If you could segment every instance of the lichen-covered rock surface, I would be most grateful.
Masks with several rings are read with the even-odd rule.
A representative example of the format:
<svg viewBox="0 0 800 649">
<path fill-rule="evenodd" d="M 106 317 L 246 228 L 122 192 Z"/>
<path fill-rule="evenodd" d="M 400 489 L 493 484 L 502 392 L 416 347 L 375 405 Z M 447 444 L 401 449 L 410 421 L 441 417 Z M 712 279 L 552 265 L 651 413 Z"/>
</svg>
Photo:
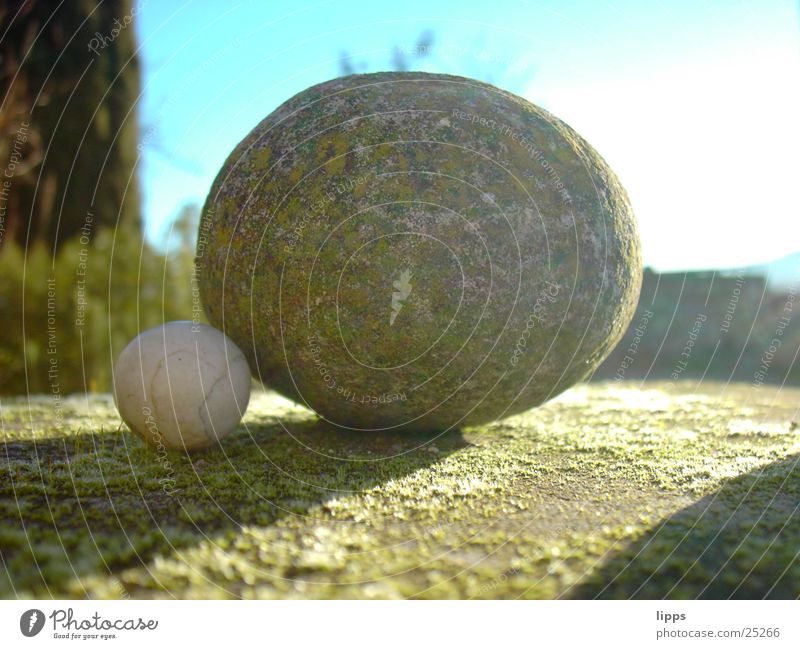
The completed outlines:
<svg viewBox="0 0 800 649">
<path fill-rule="evenodd" d="M 616 344 L 633 314 L 641 279 L 640 247 L 634 218 L 624 189 L 601 157 L 571 128 L 540 108 L 488 84 L 461 77 L 413 72 L 356 75 L 317 85 L 291 98 L 260 123 L 232 152 L 211 188 L 201 220 L 198 253 L 201 294 L 209 320 L 234 340 L 247 355 L 254 374 L 268 386 L 309 407 L 334 424 L 361 430 L 441 430 L 498 419 L 539 405 L 589 374 Z"/>
<path fill-rule="evenodd" d="M 272 392 L 256 392 L 241 426 L 218 445 L 199 454 L 159 453 L 122 426 L 110 395 L 78 395 L 66 398 L 58 411 L 51 395 L 0 401 L 0 597 L 75 598 L 570 598 L 800 598 L 800 432 L 799 389 L 732 384 L 613 382 L 578 386 L 534 411 L 429 439 L 429 435 L 404 432 L 364 435 L 333 427 Z"/>
</svg>

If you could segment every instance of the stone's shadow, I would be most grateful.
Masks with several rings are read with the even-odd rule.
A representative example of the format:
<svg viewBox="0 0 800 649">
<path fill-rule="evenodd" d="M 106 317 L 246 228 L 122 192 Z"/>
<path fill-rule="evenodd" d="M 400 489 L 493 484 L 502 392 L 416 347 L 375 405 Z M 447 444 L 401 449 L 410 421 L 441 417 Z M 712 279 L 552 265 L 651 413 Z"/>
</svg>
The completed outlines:
<svg viewBox="0 0 800 649">
<path fill-rule="evenodd" d="M 565 597 L 581 599 L 598 598 L 621 599 L 728 599 L 794 599 L 800 596 L 800 453 L 730 480 L 716 492 L 704 497 L 658 524 L 642 539 L 628 546 L 614 556 L 588 579 L 572 589 Z"/>
<path fill-rule="evenodd" d="M 425 436 L 396 433 L 357 434 L 332 427 L 316 419 L 284 422 L 286 429 L 272 420 L 240 427 L 218 446 L 203 452 L 159 454 L 126 431 L 27 441 L 11 441 L 0 447 L 0 509 L 6 533 L 0 535 L 0 556 L 9 576 L 0 580 L 0 597 L 15 597 L 15 589 L 43 597 L 75 594 L 74 581 L 84 575 L 106 575 L 149 563 L 154 557 L 240 532 L 243 526 L 270 526 L 286 516 L 314 517 L 314 508 L 336 498 L 352 496 L 432 465 L 468 444 L 459 432 Z"/>
</svg>

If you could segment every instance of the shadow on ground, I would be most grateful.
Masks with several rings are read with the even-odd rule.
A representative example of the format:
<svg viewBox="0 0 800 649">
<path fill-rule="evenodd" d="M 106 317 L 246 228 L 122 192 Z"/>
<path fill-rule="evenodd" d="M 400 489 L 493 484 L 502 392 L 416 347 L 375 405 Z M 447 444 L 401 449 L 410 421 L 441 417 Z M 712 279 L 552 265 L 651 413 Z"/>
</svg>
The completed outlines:
<svg viewBox="0 0 800 649">
<path fill-rule="evenodd" d="M 239 429 L 216 448 L 192 455 L 173 453 L 160 455 L 127 432 L 76 435 L 26 441 L 10 441 L 0 448 L 0 556 L 4 570 L 0 570 L 0 597 L 82 597 L 80 580 L 83 575 L 112 575 L 122 569 L 147 565 L 159 555 L 168 556 L 205 540 L 238 535 L 245 526 L 269 526 L 285 516 L 313 517 L 312 508 L 345 494 L 361 493 L 429 466 L 467 445 L 459 431 L 436 436 L 435 452 L 431 452 L 430 437 L 388 433 L 365 435 L 340 430 L 308 418 L 277 424 L 273 420 Z"/>
<path fill-rule="evenodd" d="M 660 523 L 643 538 L 631 544 L 614 556 L 586 581 L 572 589 L 566 596 L 573 598 L 642 598 L 646 599 L 677 598 L 728 599 L 797 598 L 800 594 L 800 453 L 730 480 L 719 490 L 699 500 Z"/>
</svg>

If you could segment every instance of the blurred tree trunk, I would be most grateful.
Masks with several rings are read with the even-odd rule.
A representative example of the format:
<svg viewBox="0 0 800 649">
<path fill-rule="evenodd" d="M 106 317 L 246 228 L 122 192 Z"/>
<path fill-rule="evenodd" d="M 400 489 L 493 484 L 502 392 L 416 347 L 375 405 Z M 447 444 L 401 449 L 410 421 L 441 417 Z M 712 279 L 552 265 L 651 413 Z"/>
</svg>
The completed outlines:
<svg viewBox="0 0 800 649">
<path fill-rule="evenodd" d="M 0 137 L 0 247 L 7 238 L 27 247 L 42 241 L 53 249 L 65 240 L 84 233 L 91 239 L 99 226 L 123 224 L 140 232 L 139 195 L 136 179 L 137 137 L 136 101 L 141 87 L 134 26 L 137 0 L 69 0 L 60 4 L 46 0 L 0 0 L 0 71 L 1 83 Z"/>
</svg>

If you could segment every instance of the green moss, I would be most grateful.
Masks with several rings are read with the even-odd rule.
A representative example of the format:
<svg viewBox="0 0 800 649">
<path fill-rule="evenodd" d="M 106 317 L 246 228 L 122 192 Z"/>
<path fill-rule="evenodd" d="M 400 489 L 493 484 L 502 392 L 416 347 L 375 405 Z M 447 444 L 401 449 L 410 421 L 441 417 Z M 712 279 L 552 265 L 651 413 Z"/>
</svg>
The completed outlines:
<svg viewBox="0 0 800 649">
<path fill-rule="evenodd" d="M 255 393 L 244 424 L 217 448 L 199 454 L 159 456 L 122 427 L 107 397 L 65 401 L 63 426 L 56 429 L 50 400 L 3 401 L 0 458 L 0 552 L 5 570 L 0 571 L 0 595 L 7 597 L 368 597 L 379 598 L 724 597 L 797 597 L 800 580 L 798 503 L 800 499 L 799 439 L 794 419 L 800 391 L 706 385 L 696 391 L 669 384 L 649 384 L 640 389 L 610 384 L 578 387 L 545 406 L 498 423 L 431 438 L 406 434 L 360 435 L 333 429 L 273 393 Z"/>
</svg>

